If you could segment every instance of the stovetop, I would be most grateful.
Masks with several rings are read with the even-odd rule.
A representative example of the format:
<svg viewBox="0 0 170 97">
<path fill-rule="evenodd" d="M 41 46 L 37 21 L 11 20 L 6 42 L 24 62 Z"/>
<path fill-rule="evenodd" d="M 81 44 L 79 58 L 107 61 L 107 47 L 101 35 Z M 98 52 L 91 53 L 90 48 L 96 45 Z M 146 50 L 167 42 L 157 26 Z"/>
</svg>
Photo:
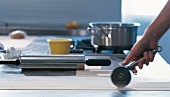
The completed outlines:
<svg viewBox="0 0 170 97">
<path fill-rule="evenodd" d="M 50 54 L 49 47 L 47 41 L 47 39 L 52 38 L 72 38 L 73 41 L 71 42 L 70 49 L 70 54 L 128 54 L 129 50 L 122 50 L 121 48 L 117 48 L 115 49 L 114 47 L 108 46 L 98 46 L 97 48 L 92 45 L 91 44 L 91 37 L 86 36 L 86 37 L 75 36 L 69 37 L 71 36 L 40 36 L 36 39 L 33 42 L 27 46 L 25 50 L 23 50 L 23 54 L 35 55 L 40 54 Z"/>
</svg>

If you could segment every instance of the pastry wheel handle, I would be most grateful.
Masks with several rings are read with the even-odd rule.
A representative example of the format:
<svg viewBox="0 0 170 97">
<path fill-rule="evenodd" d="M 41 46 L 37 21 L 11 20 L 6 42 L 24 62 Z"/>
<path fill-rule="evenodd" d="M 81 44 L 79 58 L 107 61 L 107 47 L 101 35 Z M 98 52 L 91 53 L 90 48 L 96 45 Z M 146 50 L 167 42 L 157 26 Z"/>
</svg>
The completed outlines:
<svg viewBox="0 0 170 97">
<path fill-rule="evenodd" d="M 130 64 L 127 68 L 130 70 L 135 68 L 140 60 L 136 60 L 138 61 L 135 61 L 131 63 Z M 152 50 L 151 50 L 153 54 L 157 54 L 155 53 L 160 52 L 162 51 L 162 47 L 160 46 L 158 46 L 158 47 Z"/>
</svg>

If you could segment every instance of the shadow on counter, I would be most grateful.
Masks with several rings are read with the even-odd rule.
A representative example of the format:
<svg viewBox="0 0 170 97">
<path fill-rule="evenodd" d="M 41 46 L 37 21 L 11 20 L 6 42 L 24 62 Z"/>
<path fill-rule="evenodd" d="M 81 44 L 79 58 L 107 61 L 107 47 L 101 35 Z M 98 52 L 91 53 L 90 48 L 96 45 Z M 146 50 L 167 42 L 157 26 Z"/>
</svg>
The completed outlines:
<svg viewBox="0 0 170 97">
<path fill-rule="evenodd" d="M 23 69 L 21 73 L 22 74 L 26 75 L 27 76 L 76 76 L 76 69 L 69 70 L 57 69 Z"/>
</svg>

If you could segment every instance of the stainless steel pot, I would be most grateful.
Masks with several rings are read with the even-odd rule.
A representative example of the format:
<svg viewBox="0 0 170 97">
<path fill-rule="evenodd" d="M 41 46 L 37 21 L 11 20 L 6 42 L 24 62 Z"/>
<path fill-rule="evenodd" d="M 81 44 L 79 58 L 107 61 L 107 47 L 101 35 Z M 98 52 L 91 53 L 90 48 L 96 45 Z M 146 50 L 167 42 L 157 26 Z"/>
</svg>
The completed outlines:
<svg viewBox="0 0 170 97">
<path fill-rule="evenodd" d="M 91 44 L 93 45 L 102 46 L 106 46 L 119 47 L 126 48 L 126 47 L 128 48 L 132 46 L 136 41 L 137 33 L 137 29 L 139 25 L 140 27 L 140 23 L 129 23 L 113 22 L 91 22 L 90 24 L 89 22 L 89 27 L 86 29 L 90 32 L 91 36 Z"/>
</svg>

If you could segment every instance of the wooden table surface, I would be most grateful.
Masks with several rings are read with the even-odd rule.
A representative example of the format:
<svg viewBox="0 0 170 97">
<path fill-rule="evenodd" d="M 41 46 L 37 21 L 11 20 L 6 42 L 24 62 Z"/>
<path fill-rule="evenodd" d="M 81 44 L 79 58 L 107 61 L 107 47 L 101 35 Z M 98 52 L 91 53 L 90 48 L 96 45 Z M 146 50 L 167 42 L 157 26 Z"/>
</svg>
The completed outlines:
<svg viewBox="0 0 170 97">
<path fill-rule="evenodd" d="M 21 94 L 23 93 L 27 93 L 31 92 L 38 97 L 44 97 L 43 95 L 39 96 L 36 93 L 49 92 L 57 93 L 58 92 L 62 93 L 63 92 L 59 90 L 64 90 L 69 93 L 71 92 L 67 90 L 72 90 L 74 95 L 74 92 L 79 94 L 82 90 L 86 91 L 87 93 L 92 92 L 88 90 L 93 90 L 95 91 L 91 94 L 102 91 L 104 95 L 104 93 L 108 94 L 113 93 L 117 93 L 117 92 L 121 94 L 121 91 L 147 91 L 145 90 L 153 91 L 149 93 L 153 93 L 156 91 L 169 91 L 170 89 L 170 76 L 169 78 L 170 71 L 170 67 L 168 63 L 166 63 L 164 59 L 157 53 L 153 62 L 148 66 L 144 66 L 144 69 L 140 70 L 139 71 L 137 75 L 132 75 L 132 80 L 130 84 L 127 87 L 123 88 L 118 88 L 111 83 L 110 76 L 112 70 L 103 70 L 92 68 L 93 69 L 80 70 L 76 71 L 74 76 L 49 76 L 45 75 L 43 76 L 39 76 L 20 74 L 0 74 L 0 95 L 3 91 L 3 93 L 11 92 L 7 90 L 13 90 L 12 93 L 15 93 L 20 92 L 16 90 L 28 90 L 26 91 L 22 91 Z M 0 36 L 0 42 L 3 43 L 6 48 L 13 46 L 17 48 L 24 48 L 36 38 L 36 36 L 30 36 L 25 39 L 11 39 L 7 36 Z M 3 95 L 7 95 L 4 97 L 12 97 L 12 94 L 9 95 L 5 94 Z M 106 96 L 101 96 L 104 97 L 114 97 L 110 95 Z M 73 96 L 68 96 L 68 95 L 65 97 L 75 97 Z M 146 95 L 148 94 L 144 92 L 142 92 Z M 82 97 L 87 97 L 84 95 L 82 95 Z M 32 95 L 27 96 L 32 97 Z M 133 92 L 129 92 L 132 93 L 133 95 Z M 15 97 L 14 94 L 13 97 Z M 48 91 L 45 90 L 50 90 Z M 66 96 L 61 96 L 64 97 Z M 91 96 L 94 97 L 96 96 Z"/>
</svg>

